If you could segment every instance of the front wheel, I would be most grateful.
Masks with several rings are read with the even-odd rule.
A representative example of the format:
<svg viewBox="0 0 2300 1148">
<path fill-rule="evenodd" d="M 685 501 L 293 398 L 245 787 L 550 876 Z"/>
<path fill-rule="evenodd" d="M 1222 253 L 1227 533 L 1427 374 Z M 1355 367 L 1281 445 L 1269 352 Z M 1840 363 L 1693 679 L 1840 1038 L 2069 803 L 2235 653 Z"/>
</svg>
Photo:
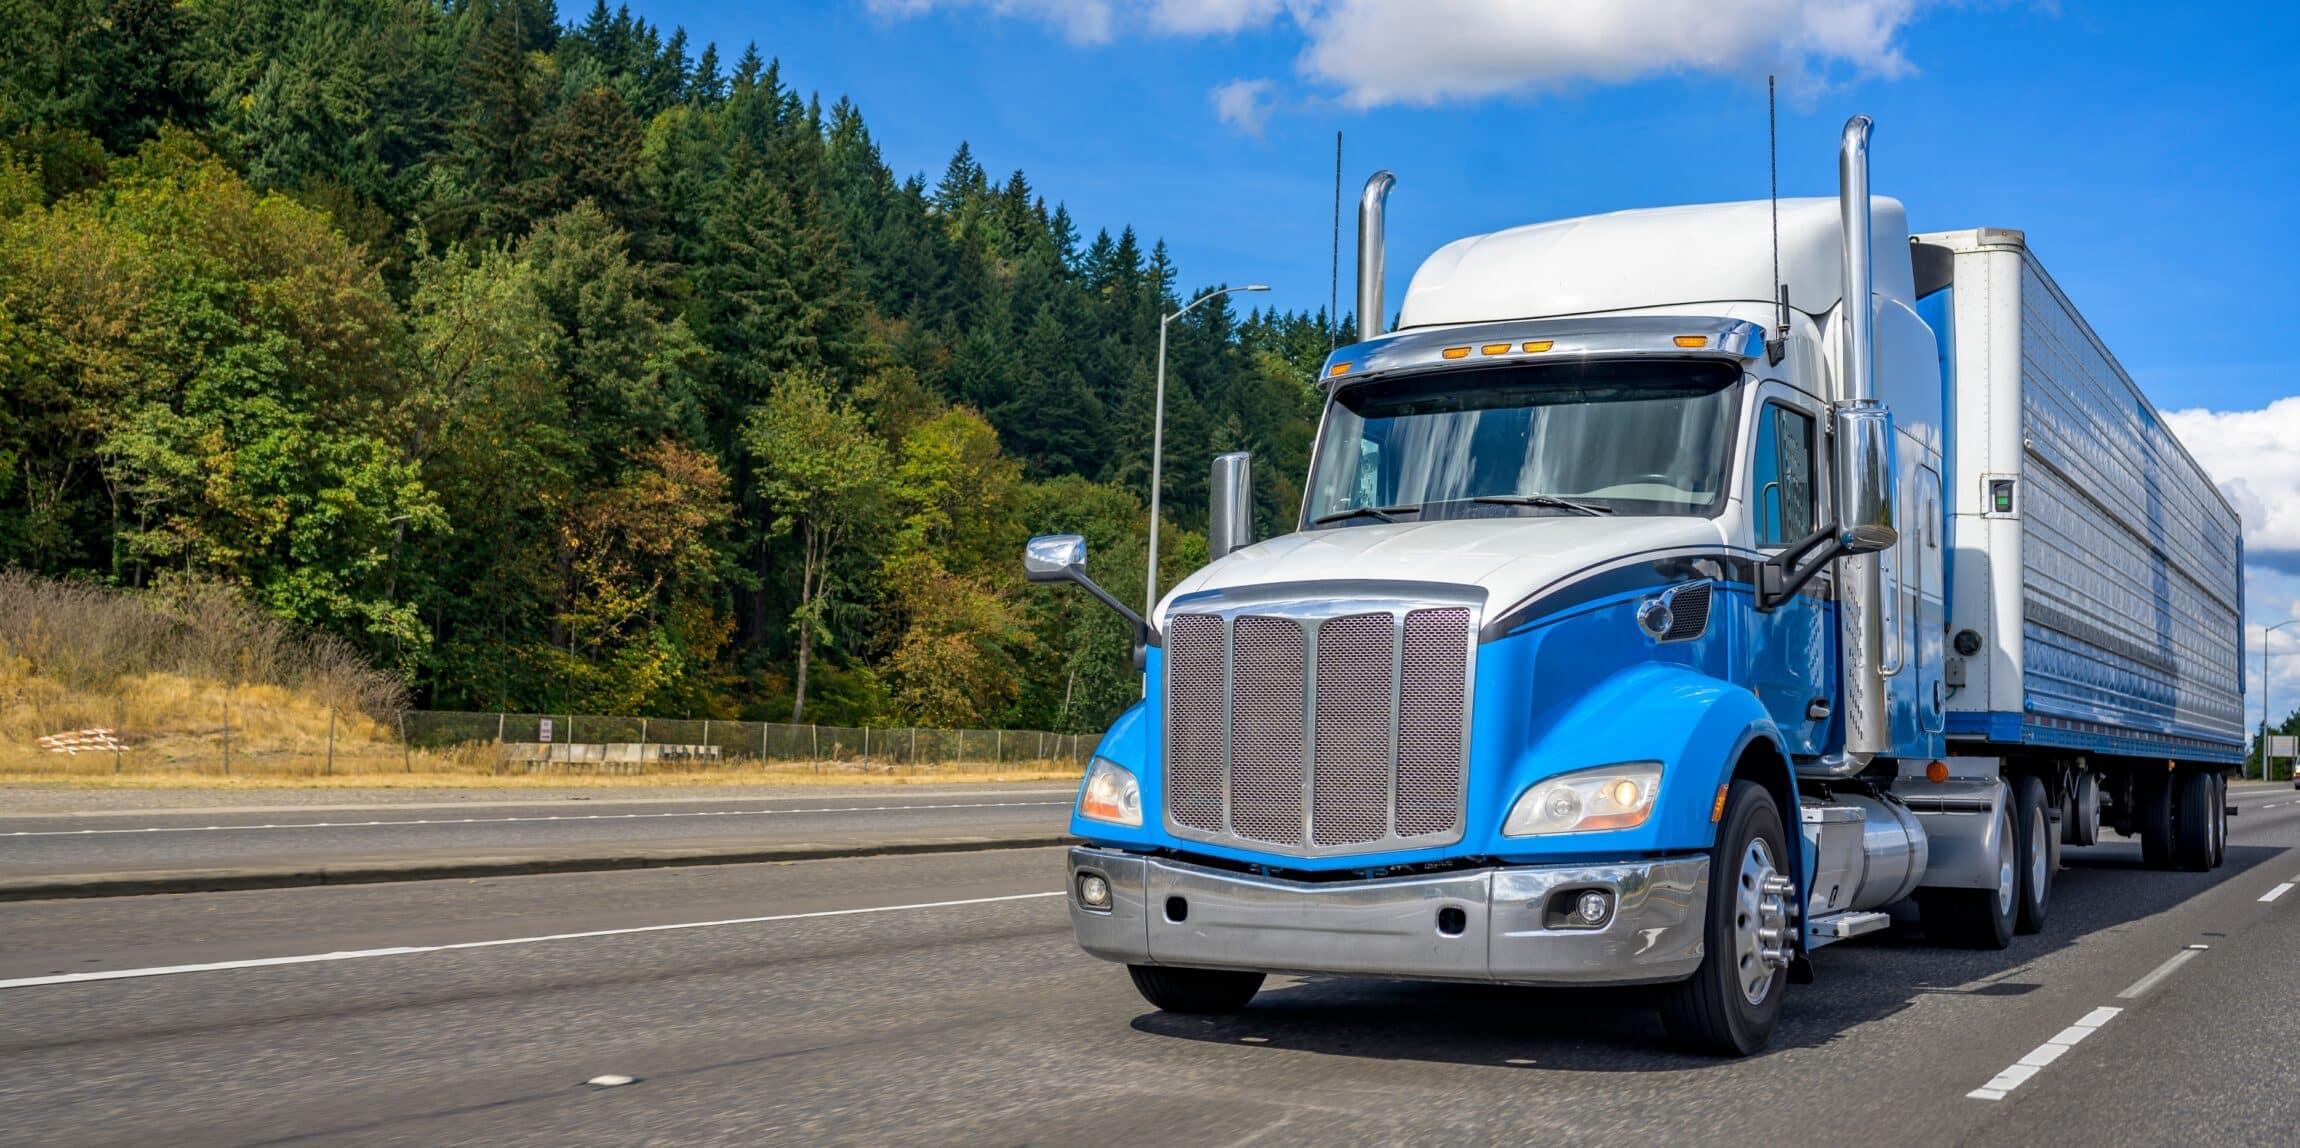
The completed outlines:
<svg viewBox="0 0 2300 1148">
<path fill-rule="evenodd" d="M 1749 781 L 1734 781 L 1711 856 L 1708 906 L 1704 928 L 1704 960 L 1692 977 L 1667 987 L 1661 1005 L 1662 1020 L 1673 1038 L 1692 1050 L 1719 1056 L 1747 1056 L 1765 1047 L 1778 1021 L 1791 950 L 1790 909 L 1796 895 L 1793 882 L 1782 868 L 1789 856 L 1778 805 L 1764 788 Z"/>
<path fill-rule="evenodd" d="M 1226 1014 L 1242 1011 L 1258 992 L 1266 977 L 1262 973 L 1138 965 L 1127 966 L 1133 982 L 1146 1001 L 1163 1011 L 1186 1014 Z"/>
</svg>

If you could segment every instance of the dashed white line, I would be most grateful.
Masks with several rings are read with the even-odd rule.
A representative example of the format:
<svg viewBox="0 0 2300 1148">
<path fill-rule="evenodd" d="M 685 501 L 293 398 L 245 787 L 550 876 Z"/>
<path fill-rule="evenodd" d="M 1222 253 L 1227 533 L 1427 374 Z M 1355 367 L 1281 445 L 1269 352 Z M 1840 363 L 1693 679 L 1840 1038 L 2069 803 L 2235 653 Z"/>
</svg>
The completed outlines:
<svg viewBox="0 0 2300 1148">
<path fill-rule="evenodd" d="M 2257 900 L 2262 903 L 2272 903 L 2294 887 L 2294 882 L 2285 882 L 2277 885 L 2261 896 Z"/>
<path fill-rule="evenodd" d="M 2188 946 L 2117 994 L 2118 999 L 2138 999 L 2183 965 L 2209 949 L 2209 945 L 2196 944 Z"/>
<path fill-rule="evenodd" d="M 2095 1009 L 2000 1072 L 1986 1084 L 1967 1093 L 1968 1098 L 1992 1101 L 2000 1100 L 2096 1031 L 2121 1012 L 2121 1008 L 2104 1006 Z"/>
<path fill-rule="evenodd" d="M 550 942 L 811 919 L 1012 902 L 1064 896 L 1063 890 L 933 902 L 808 912 L 633 927 L 433 945 L 407 946 L 182 965 L 85 972 L 0 980 L 0 990 L 253 968 L 335 962 L 372 958 L 535 944 Z"/>
<path fill-rule="evenodd" d="M 157 826 L 63 830 L 27 830 L 0 832 L 0 838 L 56 837 L 201 832 L 237 832 L 248 831 L 553 822 L 572 822 L 717 817 L 781 816 L 809 814 L 1067 806 L 1069 801 L 1033 801 L 1023 802 L 939 803 L 845 807 L 818 807 L 794 809 L 717 810 L 612 814 L 576 814 L 488 817 L 395 819 L 359 821 L 235 825 Z"/>
</svg>

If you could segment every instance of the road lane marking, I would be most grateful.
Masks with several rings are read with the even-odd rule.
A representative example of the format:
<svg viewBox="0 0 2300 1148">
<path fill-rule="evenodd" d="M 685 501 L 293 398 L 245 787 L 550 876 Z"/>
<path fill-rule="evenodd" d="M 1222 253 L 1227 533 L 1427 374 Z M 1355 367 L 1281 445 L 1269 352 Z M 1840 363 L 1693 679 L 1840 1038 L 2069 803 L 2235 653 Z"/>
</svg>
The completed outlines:
<svg viewBox="0 0 2300 1148">
<path fill-rule="evenodd" d="M 2176 970 L 2208 949 L 2206 944 L 2189 945 L 2116 995 L 2120 999 L 2137 999 L 2149 991 Z"/>
<path fill-rule="evenodd" d="M 624 820 L 715 817 L 778 816 L 806 814 L 1068 806 L 1070 801 L 1032 801 L 1022 802 L 938 803 L 844 807 L 817 807 L 798 809 L 720 810 L 613 814 L 577 814 L 487 817 L 400 819 L 274 824 L 133 827 L 66 830 L 33 830 L 0 832 L 0 838 L 61 837 L 200 832 L 219 832 L 521 823 L 611 821 Z"/>
<path fill-rule="evenodd" d="M 2293 881 L 2279 884 L 2257 899 L 2260 903 L 2272 903 L 2294 887 Z"/>
<path fill-rule="evenodd" d="M 945 901 L 690 922 L 431 945 L 394 947 L 171 966 L 85 972 L 0 980 L 0 990 L 242 969 L 334 962 L 380 957 L 505 947 L 551 942 L 813 919 L 1012 902 L 1065 896 L 1061 890 Z"/>
<path fill-rule="evenodd" d="M 2065 1054 L 2121 1012 L 2121 1008 L 2104 1006 L 2093 1010 L 2000 1072 L 1986 1084 L 1967 1093 L 1968 1098 L 1992 1101 L 2000 1100 Z"/>
</svg>

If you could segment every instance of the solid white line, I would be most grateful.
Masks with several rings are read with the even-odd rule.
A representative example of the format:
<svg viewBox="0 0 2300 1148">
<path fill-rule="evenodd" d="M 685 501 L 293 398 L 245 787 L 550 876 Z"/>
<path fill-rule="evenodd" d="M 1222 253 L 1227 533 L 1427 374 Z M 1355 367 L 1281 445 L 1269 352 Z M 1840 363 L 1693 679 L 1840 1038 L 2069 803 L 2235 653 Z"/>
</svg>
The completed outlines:
<svg viewBox="0 0 2300 1148">
<path fill-rule="evenodd" d="M 1967 1093 L 1968 1098 L 1995 1101 L 2003 1098 L 2092 1034 L 2123 1010 L 2113 1007 L 2101 1007 L 2093 1010 L 2000 1072 L 1986 1084 Z"/>
<path fill-rule="evenodd" d="M 570 822 L 715 817 L 780 816 L 806 814 L 1063 806 L 1068 801 L 1034 801 L 1028 802 L 939 803 L 846 807 L 816 807 L 793 809 L 723 810 L 613 814 L 575 814 L 492 817 L 434 818 L 276 824 L 173 826 L 63 830 L 0 831 L 0 837 L 8 838 L 277 830 L 289 830 L 546 822 Z"/>
<path fill-rule="evenodd" d="M 2173 972 L 2209 948 L 2204 945 L 2192 945 L 2180 951 L 2118 994 L 2118 999 L 2135 999 L 2145 994 Z"/>
<path fill-rule="evenodd" d="M 2257 899 L 2260 903 L 2272 903 L 2294 887 L 2294 882 L 2285 882 L 2276 886 Z"/>
<path fill-rule="evenodd" d="M 406 946 L 183 965 L 86 972 L 0 980 L 0 990 L 214 971 L 332 962 L 379 957 L 490 948 L 550 942 L 822 918 L 966 906 L 1064 896 L 1063 890 L 934 902 L 810 912 L 598 930 L 525 937 L 417 946 Z"/>
</svg>

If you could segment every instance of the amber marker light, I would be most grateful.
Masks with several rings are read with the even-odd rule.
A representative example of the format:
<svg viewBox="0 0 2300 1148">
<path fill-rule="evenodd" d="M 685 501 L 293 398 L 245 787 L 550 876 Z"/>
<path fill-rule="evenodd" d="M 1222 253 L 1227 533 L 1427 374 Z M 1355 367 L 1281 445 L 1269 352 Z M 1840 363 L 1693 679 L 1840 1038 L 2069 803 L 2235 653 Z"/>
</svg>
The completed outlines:
<svg viewBox="0 0 2300 1148">
<path fill-rule="evenodd" d="M 1701 348 L 1707 345 L 1707 337 L 1698 335 L 1681 335 L 1675 337 L 1673 341 L 1676 346 L 1682 348 L 1694 349 Z"/>
<path fill-rule="evenodd" d="M 1480 348 L 1483 355 L 1492 356 L 1507 354 L 1513 346 L 1508 343 L 1493 343 L 1484 345 Z"/>
<path fill-rule="evenodd" d="M 1926 774 L 1928 781 L 1935 783 L 1941 783 L 1949 780 L 1949 770 L 1944 761 L 1936 760 L 1927 765 Z"/>
<path fill-rule="evenodd" d="M 1551 340 L 1527 341 L 1520 346 L 1525 353 L 1539 353 L 1549 351 L 1555 343 Z"/>
<path fill-rule="evenodd" d="M 1710 818 L 1713 824 L 1719 822 L 1727 802 L 1729 791 L 1729 783 L 1719 785 L 1714 801 Z"/>
<path fill-rule="evenodd" d="M 1352 369 L 1352 364 L 1348 362 L 1340 362 L 1332 365 L 1328 370 L 1328 377 L 1339 377 L 1348 373 Z"/>
<path fill-rule="evenodd" d="M 1466 346 L 1445 348 L 1441 353 L 1443 358 L 1449 360 L 1456 360 L 1464 358 L 1469 355 L 1471 348 Z"/>
</svg>

